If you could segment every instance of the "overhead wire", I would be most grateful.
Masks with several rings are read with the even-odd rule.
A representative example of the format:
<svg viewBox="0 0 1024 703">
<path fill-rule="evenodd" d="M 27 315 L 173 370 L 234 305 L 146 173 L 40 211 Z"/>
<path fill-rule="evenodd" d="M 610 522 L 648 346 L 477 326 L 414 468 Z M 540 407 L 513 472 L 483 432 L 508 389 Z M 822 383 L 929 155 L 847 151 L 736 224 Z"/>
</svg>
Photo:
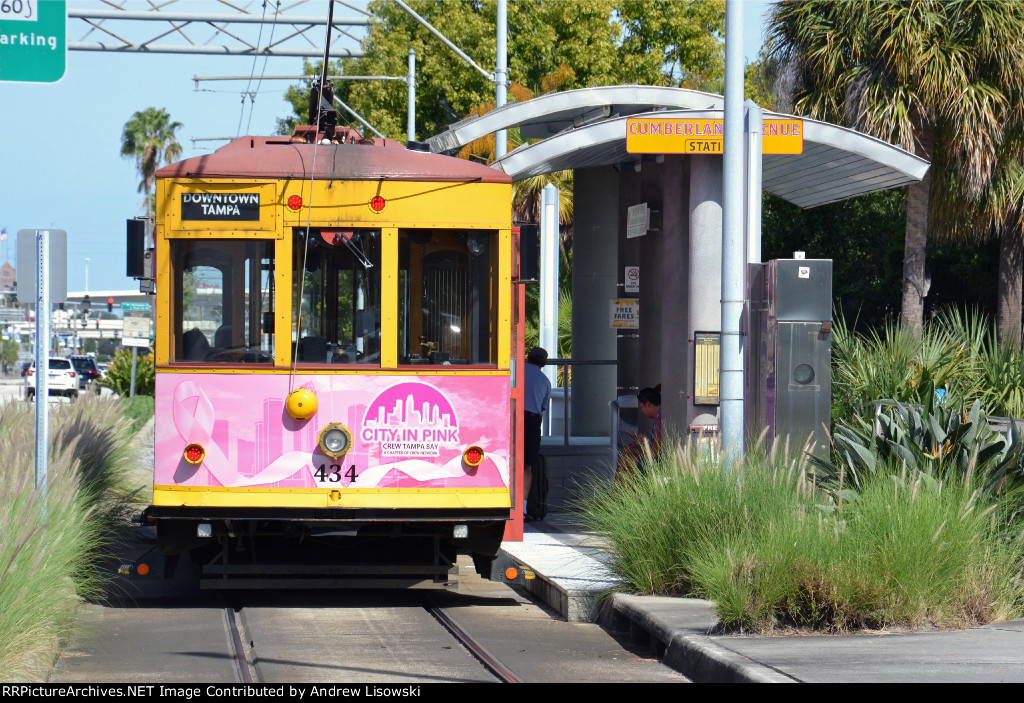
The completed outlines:
<svg viewBox="0 0 1024 703">
<path fill-rule="evenodd" d="M 259 94 L 263 78 L 266 73 L 267 63 L 269 59 L 269 54 L 264 54 L 264 63 L 261 70 L 260 76 L 257 82 L 256 90 L 249 93 L 251 102 L 250 107 L 249 121 L 247 123 L 246 132 L 249 134 L 252 117 L 255 110 L 254 101 L 255 103 L 255 95 Z M 268 40 L 268 46 L 273 46 L 274 32 L 278 23 L 272 23 L 270 36 Z M 280 12 L 280 0 L 276 0 L 274 14 L 275 20 Z M 264 7 L 266 6 L 266 2 L 264 2 Z M 256 46 L 259 47 L 259 41 Z M 254 59 L 254 67 L 255 65 L 255 57 Z"/>
<path fill-rule="evenodd" d="M 248 95 L 250 98 L 250 103 L 254 104 L 254 97 L 249 93 L 249 89 L 252 84 L 253 78 L 255 74 L 256 64 L 258 59 L 258 51 L 261 44 L 262 34 L 265 25 L 267 5 L 267 0 L 263 0 L 262 5 L 262 13 L 256 45 L 257 49 L 257 53 L 254 54 L 252 67 L 250 71 L 250 76 L 245 88 L 241 95 L 241 108 L 238 126 L 236 132 L 236 137 L 241 136 L 241 129 L 242 123 L 245 113 L 245 100 Z M 253 109 L 254 108 L 250 107 L 250 124 Z"/>
<path fill-rule="evenodd" d="M 293 345 L 291 370 L 289 374 L 289 393 L 293 392 L 302 327 L 302 307 L 308 259 L 315 175 L 315 164 L 320 143 L 319 136 L 319 127 L 324 108 L 323 87 L 326 80 L 330 50 L 330 42 L 333 25 L 334 0 L 328 0 L 329 10 L 324 54 L 318 91 L 316 118 L 313 125 L 314 133 L 314 145 L 311 168 L 310 179 L 309 203 L 306 207 L 307 223 L 305 230 L 303 258 L 299 287 L 299 293 L 295 306 L 296 311 L 295 340 Z"/>
</svg>

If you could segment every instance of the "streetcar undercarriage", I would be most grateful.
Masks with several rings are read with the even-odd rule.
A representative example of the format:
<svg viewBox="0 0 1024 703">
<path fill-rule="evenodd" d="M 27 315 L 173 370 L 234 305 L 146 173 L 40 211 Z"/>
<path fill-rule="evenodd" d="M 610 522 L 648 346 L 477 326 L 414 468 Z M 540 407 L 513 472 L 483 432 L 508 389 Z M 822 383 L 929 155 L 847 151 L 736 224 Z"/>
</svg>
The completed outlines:
<svg viewBox="0 0 1024 703">
<path fill-rule="evenodd" d="M 152 578 L 173 578 L 182 558 L 198 568 L 200 588 L 209 590 L 319 588 L 451 588 L 458 553 L 470 554 L 480 575 L 488 579 L 503 536 L 506 515 L 486 514 L 491 511 L 466 511 L 474 514 L 431 516 L 424 511 L 348 511 L 348 517 L 324 517 L 325 510 L 290 511 L 212 510 L 149 507 L 138 520 L 156 527 L 158 548 L 144 558 L 160 564 L 147 564 L 141 575 L 136 564 L 132 576 L 146 575 Z M 380 513 L 392 513 L 387 520 Z"/>
</svg>

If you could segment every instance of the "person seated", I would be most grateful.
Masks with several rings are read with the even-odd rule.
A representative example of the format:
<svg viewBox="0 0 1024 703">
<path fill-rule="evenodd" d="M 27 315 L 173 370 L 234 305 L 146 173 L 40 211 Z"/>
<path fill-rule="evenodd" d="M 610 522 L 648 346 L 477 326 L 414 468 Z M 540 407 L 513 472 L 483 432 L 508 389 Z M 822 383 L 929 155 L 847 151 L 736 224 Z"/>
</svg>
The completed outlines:
<svg viewBox="0 0 1024 703">
<path fill-rule="evenodd" d="M 182 348 L 183 352 L 181 358 L 188 361 L 204 361 L 210 350 L 210 346 L 208 340 L 203 332 L 197 328 L 193 327 L 182 335 Z"/>
<path fill-rule="evenodd" d="M 647 387 L 641 390 L 637 396 L 639 412 L 649 419 L 655 420 L 650 435 L 642 435 L 638 433 L 631 433 L 631 442 L 620 451 L 615 476 L 615 485 L 620 485 L 632 475 L 643 472 L 643 463 L 645 452 L 649 451 L 652 456 L 656 456 L 660 450 L 662 437 L 661 402 L 660 384 L 654 387 Z"/>
</svg>

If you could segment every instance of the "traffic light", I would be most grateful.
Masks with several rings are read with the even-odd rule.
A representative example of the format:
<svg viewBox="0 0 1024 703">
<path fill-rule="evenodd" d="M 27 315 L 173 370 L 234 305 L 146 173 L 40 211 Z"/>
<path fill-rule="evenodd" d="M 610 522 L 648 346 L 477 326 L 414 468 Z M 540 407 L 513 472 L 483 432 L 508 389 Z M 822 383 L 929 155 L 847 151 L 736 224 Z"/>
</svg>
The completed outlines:
<svg viewBox="0 0 1024 703">
<path fill-rule="evenodd" d="M 58 305 L 60 311 L 63 311 L 65 308 L 64 302 L 59 302 Z"/>
<path fill-rule="evenodd" d="M 86 314 L 89 312 L 91 303 L 89 295 L 85 295 L 83 299 L 82 306 L 83 313 Z"/>
<path fill-rule="evenodd" d="M 107 301 L 107 308 L 108 312 L 112 312 L 113 306 L 113 298 L 108 298 Z"/>
</svg>

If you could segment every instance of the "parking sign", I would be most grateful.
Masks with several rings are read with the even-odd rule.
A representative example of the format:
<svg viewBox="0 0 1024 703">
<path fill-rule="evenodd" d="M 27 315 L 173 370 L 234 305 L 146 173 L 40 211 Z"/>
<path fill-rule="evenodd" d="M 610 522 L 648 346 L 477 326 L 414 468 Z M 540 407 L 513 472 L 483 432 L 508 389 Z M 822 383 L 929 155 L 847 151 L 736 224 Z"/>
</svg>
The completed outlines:
<svg viewBox="0 0 1024 703">
<path fill-rule="evenodd" d="M 65 0 L 1 0 L 0 5 L 0 82 L 26 82 L 51 83 L 59 81 L 65 75 L 67 50 L 66 33 L 67 12 Z"/>
</svg>

